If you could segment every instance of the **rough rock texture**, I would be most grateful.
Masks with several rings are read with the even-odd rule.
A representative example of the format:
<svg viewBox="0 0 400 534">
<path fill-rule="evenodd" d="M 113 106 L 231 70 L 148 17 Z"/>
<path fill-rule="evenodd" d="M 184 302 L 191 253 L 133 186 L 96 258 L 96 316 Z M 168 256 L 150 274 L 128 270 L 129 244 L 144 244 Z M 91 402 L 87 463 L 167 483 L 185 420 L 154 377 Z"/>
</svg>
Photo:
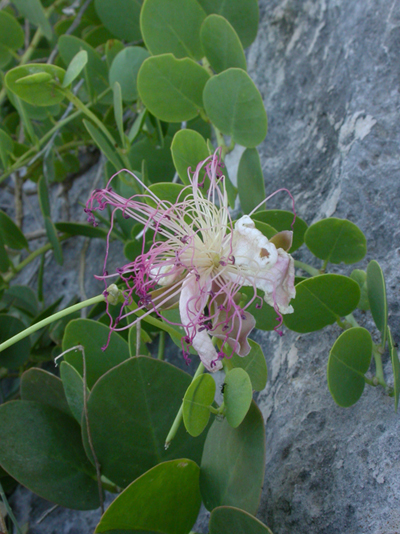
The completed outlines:
<svg viewBox="0 0 400 534">
<path fill-rule="evenodd" d="M 249 72 L 260 89 L 269 116 L 269 133 L 260 149 L 268 193 L 285 186 L 295 195 L 297 212 L 309 223 L 327 216 L 347 217 L 360 226 L 368 238 L 368 256 L 355 267 L 365 268 L 369 259 L 377 259 L 381 264 L 387 283 L 391 327 L 396 342 L 400 340 L 400 317 L 398 304 L 400 236 L 399 226 L 400 166 L 398 148 L 400 139 L 399 98 L 400 65 L 398 59 L 400 40 L 400 3 L 392 0 L 261 0 L 260 33 L 248 53 Z M 267 438 L 266 477 L 258 516 L 277 534 L 393 534 L 400 532 L 400 417 L 394 413 L 393 402 L 380 388 L 367 387 L 361 399 L 353 408 L 343 409 L 336 406 L 329 394 L 326 381 L 326 368 L 329 349 L 340 332 L 338 327 L 332 326 L 321 332 L 305 335 L 286 332 L 282 339 L 273 333 L 257 333 L 254 338 L 262 344 L 269 368 L 269 380 L 266 390 L 259 395 L 258 402 L 266 420 Z M 99 512 L 80 513 L 57 509 L 38 526 L 34 522 L 46 508 L 44 501 L 19 488 L 13 500 L 22 522 L 30 520 L 33 534 L 91 534 Z M 46 285 L 71 296 L 79 291 L 76 276 L 81 241 L 64 245 L 67 261 L 65 268 L 55 267 Z M 86 291 L 89 296 L 97 292 L 92 276 L 105 249 L 102 242 L 91 243 L 86 274 Z M 71 207 L 80 198 L 79 187 L 87 191 L 94 175 L 74 184 L 70 198 Z M 290 208 L 289 200 L 282 194 L 269 202 L 270 207 Z M 359 322 L 376 333 L 369 315 L 358 314 Z M 203 513 L 195 530 L 206 533 L 207 514 Z M 387 382 L 392 383 L 390 363 L 386 354 L 384 359 Z M 307 262 L 311 256 L 301 249 L 295 256 Z M 334 270 L 349 273 L 351 269 L 346 267 Z"/>
<path fill-rule="evenodd" d="M 276 0 L 261 2 L 261 22 L 257 40 L 252 46 L 248 59 L 250 73 L 262 93 L 269 119 L 269 132 L 261 150 L 263 167 L 268 193 L 285 186 L 294 194 L 299 215 L 310 223 L 327 216 L 349 218 L 366 233 L 369 253 L 356 267 L 365 269 L 369 260 L 378 259 L 386 278 L 389 304 L 389 321 L 396 341 L 400 338 L 398 297 L 400 240 L 398 199 L 400 191 L 399 126 L 399 84 L 400 4 L 392 0 L 345 1 L 331 0 Z M 366 387 L 363 397 L 352 409 L 342 409 L 335 405 L 328 392 L 326 370 L 329 349 L 339 333 L 339 327 L 333 325 L 321 332 L 303 335 L 287 332 L 281 340 L 274 334 L 258 334 L 256 338 L 262 344 L 269 366 L 269 380 L 266 390 L 259 395 L 258 402 L 266 420 L 267 438 L 266 474 L 259 516 L 277 534 L 394 534 L 400 532 L 400 447 L 399 443 L 400 419 L 394 412 L 392 400 L 379 388 Z M 370 316 L 358 314 L 359 323 L 375 332 Z M 271 207 L 290 207 L 283 195 L 270 202 Z M 387 354 L 384 358 L 387 381 L 393 381 Z M 294 255 L 307 261 L 308 255 L 300 251 Z M 351 269 L 342 265 L 341 272 L 349 273 Z"/>
</svg>

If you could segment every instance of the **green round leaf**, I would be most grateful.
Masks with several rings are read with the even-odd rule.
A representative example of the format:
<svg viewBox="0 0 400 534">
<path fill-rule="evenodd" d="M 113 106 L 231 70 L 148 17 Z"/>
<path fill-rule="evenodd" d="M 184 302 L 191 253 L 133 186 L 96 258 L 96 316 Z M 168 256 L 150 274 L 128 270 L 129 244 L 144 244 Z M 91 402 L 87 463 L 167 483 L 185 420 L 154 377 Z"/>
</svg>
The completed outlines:
<svg viewBox="0 0 400 534">
<path fill-rule="evenodd" d="M 140 69 L 137 83 L 140 96 L 146 106 L 153 115 L 166 122 L 180 122 L 194 118 L 198 113 L 199 108 L 203 108 L 202 96 L 204 87 L 210 75 L 198 64 L 189 58 L 177 59 L 170 53 L 146 59 Z"/>
<path fill-rule="evenodd" d="M 267 377 L 268 375 L 266 361 L 260 345 L 251 339 L 247 339 L 251 347 L 250 353 L 245 357 L 241 357 L 235 353 L 232 355 L 231 362 L 235 368 L 240 368 L 246 371 L 250 378 L 252 387 L 256 391 L 261 391 L 265 388 L 267 381 Z"/>
<path fill-rule="evenodd" d="M 0 352 L 0 367 L 15 369 L 17 369 L 28 360 L 30 352 L 30 343 L 29 338 L 24 338 L 6 349 Z M 26 329 L 26 327 L 22 321 L 10 315 L 0 314 L 0 344 Z"/>
<path fill-rule="evenodd" d="M 258 0 L 233 0 L 229 1 L 223 0 L 198 0 L 200 4 L 208 15 L 214 13 L 225 17 L 230 23 L 238 34 L 244 48 L 248 47 L 254 40 L 257 34 L 259 17 Z"/>
<path fill-rule="evenodd" d="M 24 101 L 35 106 L 46 106 L 58 104 L 64 99 L 64 94 L 58 89 L 57 84 L 62 84 L 65 73 L 64 69 L 53 65 L 43 64 L 32 64 L 15 67 L 6 74 L 5 81 L 6 87 Z M 27 84 L 25 83 L 18 83 L 18 81 L 24 78 L 37 75 L 46 76 L 48 82 Z M 31 81 L 35 81 L 35 78 L 30 78 Z"/>
<path fill-rule="evenodd" d="M 263 141 L 267 132 L 267 118 L 262 99 L 260 93 L 247 73 L 240 69 L 232 68 L 212 77 L 205 85 L 203 96 L 205 110 L 210 119 L 224 134 L 231 135 L 234 141 L 246 147 L 253 148 Z"/>
<path fill-rule="evenodd" d="M 333 398 L 338 405 L 344 407 L 349 407 L 356 403 L 362 395 L 365 384 L 364 376 L 370 366 L 372 351 L 372 341 L 370 333 L 365 329 L 360 327 L 356 327 L 343 332 L 336 341 L 331 350 L 328 363 L 327 373 L 328 387 Z"/>
<path fill-rule="evenodd" d="M 179 409 L 185 393 L 191 381 L 191 377 L 168 363 L 143 356 L 131 358 L 108 372 L 94 386 L 88 401 L 88 411 L 93 445 L 104 475 L 123 488 L 146 471 L 161 462 L 183 456 L 199 462 L 205 437 L 191 438 L 182 424 L 168 450 L 164 448 L 165 440 Z"/>
<path fill-rule="evenodd" d="M 400 393 L 400 365 L 398 353 L 391 334 L 390 328 L 388 326 L 388 333 L 387 331 L 388 339 L 388 343 L 392 366 L 393 371 L 394 385 L 395 412 L 397 412 Z"/>
<path fill-rule="evenodd" d="M 34 318 L 38 313 L 38 301 L 36 295 L 32 289 L 27 286 L 17 285 L 12 285 L 5 291 L 2 297 L 2 303 L 17 309 L 27 315 Z"/>
<path fill-rule="evenodd" d="M 387 302 L 385 281 L 381 267 L 374 259 L 368 264 L 367 271 L 367 285 L 368 297 L 371 313 L 375 323 L 382 336 L 382 346 L 385 347 L 387 329 L 388 307 Z"/>
<path fill-rule="evenodd" d="M 53 35 L 51 26 L 46 16 L 40 0 L 13 0 L 14 5 L 16 6 L 21 15 L 27 18 L 31 23 L 40 28 L 44 36 L 50 41 Z"/>
<path fill-rule="evenodd" d="M 24 32 L 22 28 L 16 19 L 10 14 L 3 10 L 0 13 L 0 44 L 1 44 L 13 50 L 17 50 L 23 47 L 24 43 Z"/>
<path fill-rule="evenodd" d="M 56 376 L 42 369 L 36 368 L 32 368 L 24 372 L 21 378 L 21 399 L 27 401 L 33 401 L 51 406 L 63 412 L 69 416 L 72 415 L 68 405 L 61 380 Z"/>
<path fill-rule="evenodd" d="M 224 506 L 213 509 L 210 517 L 209 530 L 210 534 L 272 534 L 271 530 L 257 519 L 246 512 L 237 508 Z"/>
<path fill-rule="evenodd" d="M 284 323 L 290 329 L 300 333 L 313 332 L 333 323 L 338 319 L 349 314 L 356 308 L 360 298 L 360 290 L 358 284 L 348 277 L 334 274 L 326 274 L 307 279 L 296 285 L 296 297 L 291 302 L 295 313 L 284 315 Z"/>
<path fill-rule="evenodd" d="M 215 420 L 208 433 L 205 445 L 201 464 L 200 481 L 200 488 L 204 504 L 209 511 L 218 506 L 225 505 L 235 506 L 254 514 L 258 508 L 264 476 L 265 464 L 265 428 L 262 414 L 254 402 L 252 402 L 250 409 L 241 425 L 233 429 L 226 420 L 222 421 Z"/>
<path fill-rule="evenodd" d="M 226 374 L 224 390 L 225 414 L 227 420 L 230 426 L 234 428 L 238 427 L 242 422 L 246 415 L 250 407 L 252 399 L 252 386 L 250 378 L 246 371 L 239 367 L 231 370 Z"/>
<path fill-rule="evenodd" d="M 243 153 L 240 160 L 237 173 L 237 179 L 238 191 L 241 207 L 244 213 L 249 213 L 266 197 L 263 173 L 262 172 L 260 158 L 256 148 L 247 148 Z M 262 209 L 262 204 L 259 209 Z"/>
<path fill-rule="evenodd" d="M 187 129 L 182 129 L 175 134 L 171 145 L 172 158 L 177 172 L 180 178 L 184 184 L 189 185 L 188 171 L 189 167 L 193 172 L 199 163 L 207 158 L 209 154 L 206 142 L 201 134 L 193 130 Z"/>
<path fill-rule="evenodd" d="M 161 182 L 156 184 L 152 184 L 149 188 L 160 200 L 168 202 L 175 204 L 179 198 L 181 202 L 186 195 L 180 195 L 186 186 L 181 184 L 173 183 L 168 183 Z M 151 200 L 150 198 L 146 198 L 146 202 L 151 206 L 156 207 L 156 201 Z M 187 189 L 186 191 L 188 194 L 189 192 Z"/>
<path fill-rule="evenodd" d="M 366 253 L 366 238 L 359 228 L 348 220 L 335 218 L 327 218 L 311 225 L 308 229 L 304 236 L 305 242 L 310 251 L 317 257 L 335 264 L 342 262 L 349 264 L 355 263 L 363 259 Z"/>
<path fill-rule="evenodd" d="M 132 168 L 137 170 L 141 169 L 143 160 L 146 161 L 147 168 L 150 182 L 154 183 L 161 182 L 165 182 L 173 179 L 175 172 L 170 149 L 172 139 L 168 135 L 164 140 L 164 144 L 162 147 L 158 146 L 146 136 L 140 139 L 133 144 L 128 155 Z"/>
<path fill-rule="evenodd" d="M 63 341 L 62 350 L 64 351 L 78 345 L 82 345 L 85 350 L 87 374 L 87 384 L 89 388 L 92 388 L 95 382 L 106 372 L 129 358 L 129 350 L 127 342 L 115 332 L 111 332 L 110 342 L 106 350 L 102 352 L 102 347 L 106 344 L 109 334 L 109 328 L 101 323 L 92 320 L 84 319 L 70 321 L 65 330 Z M 78 350 L 65 353 L 64 360 L 71 364 L 82 376 L 83 368 L 82 352 Z"/>
<path fill-rule="evenodd" d="M 183 58 L 188 56 L 195 60 L 199 60 L 204 56 L 200 40 L 200 27 L 206 15 L 196 0 L 145 0 L 142 8 L 140 20 L 141 30 L 147 49 L 154 55 L 167 53 L 171 53 L 177 58 Z"/>
<path fill-rule="evenodd" d="M 304 235 L 308 227 L 304 220 L 297 216 L 292 229 L 292 226 L 294 216 L 293 212 L 282 210 L 268 210 L 264 211 L 257 211 L 252 216 L 253 220 L 261 221 L 270 225 L 275 228 L 279 232 L 286 230 L 293 231 L 293 242 L 290 251 L 291 253 L 298 249 L 304 242 Z"/>
<path fill-rule="evenodd" d="M 13 56 L 10 49 L 4 45 L 0 43 L 0 68 L 4 69 L 11 62 L 13 58 Z"/>
<path fill-rule="evenodd" d="M 150 55 L 145 48 L 135 46 L 137 47 L 127 47 L 117 54 L 112 63 L 109 75 L 110 84 L 113 88 L 115 81 L 121 85 L 122 97 L 125 102 L 132 102 L 136 100 L 138 96 L 137 85 L 137 75 L 142 64 Z"/>
<path fill-rule="evenodd" d="M 183 418 L 186 429 L 190 435 L 196 437 L 200 435 L 207 426 L 210 416 L 210 407 L 213 403 L 216 389 L 215 381 L 210 374 L 203 374 L 195 379 L 190 385 L 185 394 L 183 401 Z"/>
<path fill-rule="evenodd" d="M 22 401 L 14 401 L 0 405 L 0 426 L 2 430 L 2 438 L 0 442 L 0 465 L 16 480 L 41 497 L 64 507 L 81 510 L 95 509 L 99 507 L 98 489 L 94 469 L 87 458 L 82 445 L 79 425 L 70 417 L 56 409 L 36 402 Z"/>
<path fill-rule="evenodd" d="M 217 15 L 210 15 L 204 21 L 201 27 L 201 40 L 204 52 L 212 68 L 215 72 L 219 73 L 229 68 L 237 67 L 246 70 L 246 60 L 240 39 L 232 26 L 224 17 Z"/>
<path fill-rule="evenodd" d="M 75 368 L 67 362 L 63 361 L 60 366 L 60 374 L 65 398 L 72 414 L 79 424 L 81 424 L 82 415 L 84 407 L 83 390 L 83 380 L 81 376 Z"/>
<path fill-rule="evenodd" d="M 139 20 L 142 0 L 95 0 L 95 4 L 96 12 L 104 25 L 115 37 L 129 42 L 141 40 L 141 36 Z"/>
<path fill-rule="evenodd" d="M 278 325 L 279 319 L 277 314 L 273 307 L 267 304 L 264 300 L 264 292 L 260 290 L 256 290 L 258 296 L 246 310 L 248 312 L 256 319 L 256 328 L 266 331 L 272 331 Z M 251 298 L 253 298 L 254 292 L 253 287 L 242 287 L 239 291 L 247 296 L 247 301 Z"/>
<path fill-rule="evenodd" d="M 199 489 L 199 466 L 186 458 L 162 463 L 153 468 L 136 480 L 119 495 L 106 511 L 96 529 L 96 533 L 111 531 L 118 529 L 143 530 L 150 530 L 167 534 L 187 534 L 195 522 L 200 509 L 201 501 Z"/>
<path fill-rule="evenodd" d="M 62 85 L 64 88 L 70 85 L 80 74 L 86 65 L 88 61 L 88 53 L 84 50 L 82 50 L 76 54 L 71 61 L 68 66 Z"/>
</svg>

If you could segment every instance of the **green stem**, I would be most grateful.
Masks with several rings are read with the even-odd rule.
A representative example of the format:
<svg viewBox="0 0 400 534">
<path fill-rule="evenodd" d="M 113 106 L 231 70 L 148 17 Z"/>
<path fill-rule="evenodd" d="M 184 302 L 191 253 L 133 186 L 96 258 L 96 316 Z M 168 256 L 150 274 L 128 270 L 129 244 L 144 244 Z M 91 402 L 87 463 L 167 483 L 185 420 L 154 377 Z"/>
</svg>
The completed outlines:
<svg viewBox="0 0 400 534">
<path fill-rule="evenodd" d="M 320 270 L 320 273 L 324 273 L 328 264 L 328 260 L 325 260 Z"/>
<path fill-rule="evenodd" d="M 52 243 L 47 243 L 47 244 L 39 248 L 34 251 L 29 255 L 13 269 L 13 272 L 7 274 L 3 277 L 4 281 L 8 283 L 11 280 L 25 267 L 37 257 L 44 253 L 53 248 Z M 63 235 L 59 236 L 59 241 L 61 242 L 71 237 L 68 233 Z"/>
<path fill-rule="evenodd" d="M 165 449 L 167 449 L 174 438 L 178 430 L 183 418 L 183 403 L 182 403 L 168 434 L 165 443 Z M 191 382 L 192 382 L 199 376 L 203 373 L 205 369 L 203 364 L 204 363 L 200 362 L 199 366 Z"/>
<path fill-rule="evenodd" d="M 299 268 L 308 273 L 312 276 L 316 276 L 320 274 L 320 271 L 317 269 L 305 263 L 298 260 L 295 260 L 294 263 L 295 267 Z"/>
<path fill-rule="evenodd" d="M 162 330 L 168 333 L 173 337 L 176 337 L 178 333 L 173 327 L 164 322 L 149 315 L 144 316 L 144 311 L 137 309 L 136 303 L 129 305 L 128 309 L 132 311 L 145 322 Z"/>
<path fill-rule="evenodd" d="M 0 496 L 4 504 L 8 514 L 15 527 L 17 534 L 22 534 L 22 532 L 20 528 L 12 510 L 9 504 L 3 488 L 1 482 L 0 483 Z"/>
<path fill-rule="evenodd" d="M 11 174 L 20 168 L 24 166 L 28 166 L 31 159 L 35 154 L 37 152 L 36 147 L 32 147 L 26 152 L 20 158 L 16 160 L 14 164 L 10 167 L 1 175 L 0 179 L 0 183 L 6 179 Z M 59 122 L 52 128 L 39 140 L 38 139 L 37 145 L 39 148 L 47 142 L 52 136 L 55 133 L 64 126 L 78 117 L 83 113 L 80 109 Z M 111 91 L 111 88 L 107 88 L 104 92 L 99 95 L 98 100 L 100 100 L 107 94 Z M 86 106 L 86 110 L 92 105 L 91 103 Z"/>
<path fill-rule="evenodd" d="M 97 303 L 105 301 L 105 298 L 102 294 L 97 296 L 79 303 L 78 303 L 48 317 L 38 322 L 7 340 L 0 345 L 0 352 L 11 346 L 21 340 L 27 337 L 33 333 L 48 325 L 85 307 L 87 307 Z"/>
<path fill-rule="evenodd" d="M 357 321 L 354 317 L 352 313 L 348 314 L 350 315 L 345 316 L 346 321 L 353 327 L 360 327 L 359 323 Z"/>
<path fill-rule="evenodd" d="M 374 387 L 376 387 L 376 384 L 372 381 L 374 380 L 369 379 L 365 376 L 364 375 L 364 379 L 366 383 Z"/>
<path fill-rule="evenodd" d="M 377 380 L 379 384 L 386 388 L 387 386 L 384 377 L 382 362 L 381 354 L 379 350 L 379 345 L 373 344 L 373 348 L 372 350 L 375 362 L 376 371 L 375 375 Z"/>
<path fill-rule="evenodd" d="M 166 336 L 165 335 L 165 331 L 161 331 L 159 335 L 159 338 L 158 353 L 157 357 L 159 360 L 163 360 L 164 358 L 165 344 L 165 340 Z"/>
<path fill-rule="evenodd" d="M 339 318 L 338 319 L 337 317 L 336 322 L 342 329 L 346 330 L 348 328 L 346 324 Z"/>
</svg>

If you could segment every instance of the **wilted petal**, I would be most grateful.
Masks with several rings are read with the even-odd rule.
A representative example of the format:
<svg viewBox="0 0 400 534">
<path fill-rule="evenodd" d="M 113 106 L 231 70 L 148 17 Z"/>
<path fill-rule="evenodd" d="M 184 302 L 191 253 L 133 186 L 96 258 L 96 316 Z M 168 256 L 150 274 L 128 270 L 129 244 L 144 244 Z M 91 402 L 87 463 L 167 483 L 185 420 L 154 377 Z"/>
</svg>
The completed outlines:
<svg viewBox="0 0 400 534">
<path fill-rule="evenodd" d="M 226 323 L 226 312 L 221 312 L 218 319 L 218 323 L 225 323 L 228 328 L 224 332 L 224 324 L 219 324 L 212 332 L 215 337 L 225 340 L 228 344 L 238 355 L 243 357 L 248 355 L 251 349 L 247 339 L 248 336 L 255 326 L 256 322 L 254 318 L 250 313 L 241 310 L 241 318 L 237 315 L 231 316 Z"/>
<path fill-rule="evenodd" d="M 180 314 L 182 323 L 188 335 L 191 339 L 191 343 L 193 347 L 197 352 L 203 364 L 208 371 L 214 372 L 222 368 L 222 363 L 219 361 L 217 352 L 207 331 L 203 330 L 199 332 L 199 327 L 202 325 L 201 318 L 209 296 L 209 292 L 211 288 L 211 282 L 207 281 L 203 286 L 199 283 L 193 275 L 190 275 L 184 280 L 179 303 Z"/>
<path fill-rule="evenodd" d="M 273 267 L 258 277 L 256 283 L 258 288 L 265 291 L 264 300 L 272 306 L 277 306 L 280 313 L 284 314 L 293 313 L 293 307 L 289 304 L 291 299 L 295 297 L 296 293 L 294 285 L 294 260 L 288 253 L 281 249 L 278 249 L 278 259 Z"/>
</svg>

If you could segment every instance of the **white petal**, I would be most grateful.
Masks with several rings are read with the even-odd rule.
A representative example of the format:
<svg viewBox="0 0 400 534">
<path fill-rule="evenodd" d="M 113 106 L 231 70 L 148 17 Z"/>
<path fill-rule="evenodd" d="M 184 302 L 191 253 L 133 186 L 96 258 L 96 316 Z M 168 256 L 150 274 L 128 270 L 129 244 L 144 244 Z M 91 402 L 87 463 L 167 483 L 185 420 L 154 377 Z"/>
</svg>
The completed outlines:
<svg viewBox="0 0 400 534">
<path fill-rule="evenodd" d="M 208 292 L 211 288 L 211 281 L 204 286 L 197 282 L 194 275 L 189 275 L 183 282 L 179 305 L 180 313 L 182 324 L 186 329 L 189 336 L 195 334 L 192 342 L 192 346 L 197 352 L 206 369 L 212 373 L 222 368 L 222 362 L 218 360 L 218 354 L 206 330 L 198 332 L 199 322 L 199 317 L 203 312 L 209 296 Z"/>
</svg>

